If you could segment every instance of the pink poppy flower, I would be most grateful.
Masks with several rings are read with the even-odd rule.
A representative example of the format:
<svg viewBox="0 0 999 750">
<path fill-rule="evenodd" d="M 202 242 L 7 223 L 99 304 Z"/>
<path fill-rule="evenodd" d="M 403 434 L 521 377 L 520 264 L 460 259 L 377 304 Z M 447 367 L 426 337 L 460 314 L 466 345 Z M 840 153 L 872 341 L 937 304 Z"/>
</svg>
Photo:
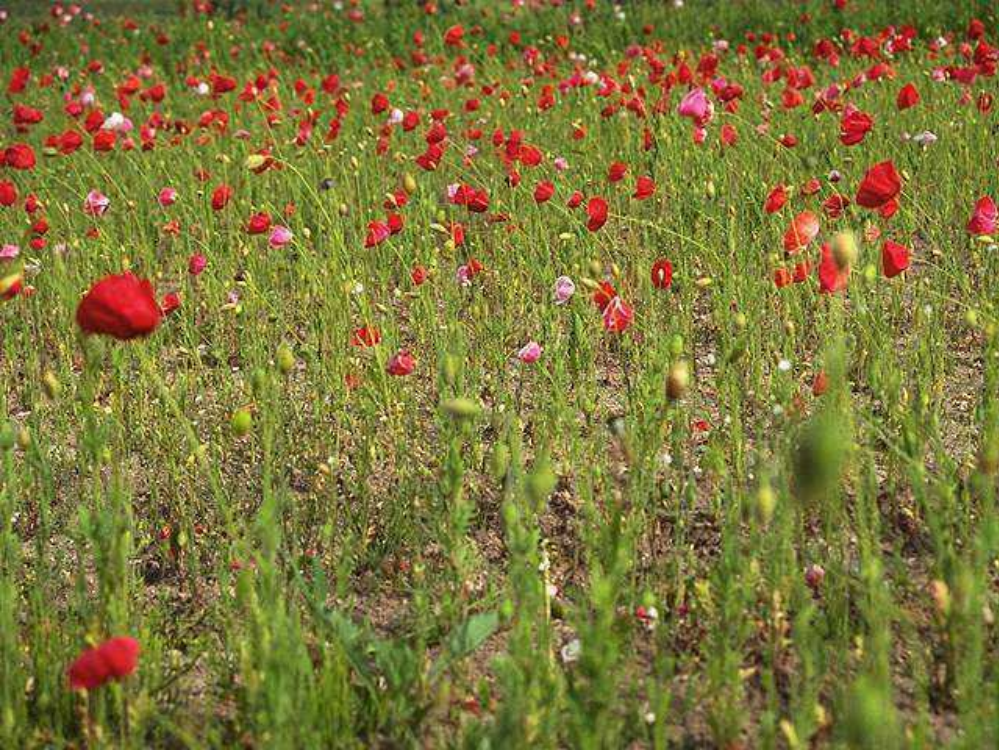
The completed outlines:
<svg viewBox="0 0 999 750">
<path fill-rule="evenodd" d="M 522 362 L 526 364 L 532 364 L 538 360 L 542 353 L 542 348 L 537 342 L 532 340 L 526 344 L 518 351 L 517 358 Z"/>
<path fill-rule="evenodd" d="M 563 305 L 567 303 L 575 293 L 576 288 L 574 283 L 570 277 L 566 276 L 561 276 L 555 281 L 554 292 L 554 297 L 556 305 Z"/>
<path fill-rule="evenodd" d="M 702 88 L 695 88 L 688 92 L 681 101 L 678 107 L 678 114 L 682 117 L 689 118 L 697 124 L 702 125 L 707 122 L 713 112 L 713 106 Z"/>
<path fill-rule="evenodd" d="M 289 228 L 282 225 L 275 225 L 272 230 L 269 238 L 268 243 L 271 248 L 282 248 L 289 244 L 293 238 L 293 234 Z"/>
<path fill-rule="evenodd" d="M 106 211 L 109 206 L 110 202 L 109 198 L 100 192 L 95 190 L 91 190 L 86 197 L 84 205 L 84 212 L 93 216 L 102 216 Z"/>
<path fill-rule="evenodd" d="M 168 207 L 172 205 L 176 202 L 178 195 L 177 190 L 172 187 L 164 187 L 159 193 L 157 197 L 158 203 L 163 207 Z"/>
</svg>

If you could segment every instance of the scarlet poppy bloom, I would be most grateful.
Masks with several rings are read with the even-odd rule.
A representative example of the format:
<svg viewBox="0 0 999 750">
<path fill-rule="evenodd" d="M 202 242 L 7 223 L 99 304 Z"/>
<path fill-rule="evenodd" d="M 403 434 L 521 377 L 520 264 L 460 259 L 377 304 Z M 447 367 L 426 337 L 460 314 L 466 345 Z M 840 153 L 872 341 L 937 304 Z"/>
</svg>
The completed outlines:
<svg viewBox="0 0 999 750">
<path fill-rule="evenodd" d="M 411 270 L 410 275 L 411 280 L 415 286 L 420 286 L 427 280 L 429 273 L 425 267 L 421 265 L 417 265 Z"/>
<path fill-rule="evenodd" d="M 602 313 L 613 298 L 617 297 L 617 293 L 614 287 L 607 281 L 602 281 L 593 292 L 592 299 L 597 308 L 598 308 Z"/>
<path fill-rule="evenodd" d="M 651 271 L 651 280 L 654 287 L 658 289 L 667 289 L 671 286 L 673 274 L 673 268 L 671 262 L 663 257 L 654 262 Z"/>
<path fill-rule="evenodd" d="M 381 342 L 381 333 L 377 328 L 373 327 L 363 326 L 354 331 L 351 338 L 351 345 L 358 347 L 367 348 L 375 346 Z"/>
<path fill-rule="evenodd" d="M 222 210 L 228 204 L 232 197 L 234 190 L 229 186 L 224 184 L 218 186 L 213 192 L 211 200 L 211 205 L 213 210 L 218 211 Z"/>
<path fill-rule="evenodd" d="M 534 199 L 536 203 L 541 204 L 547 202 L 554 194 L 555 188 L 552 182 L 548 181 L 544 181 L 537 184 L 534 191 Z"/>
<path fill-rule="evenodd" d="M 978 236 L 991 235 L 996 232 L 997 224 L 997 219 L 999 219 L 999 211 L 995 202 L 990 196 L 984 196 L 977 201 L 972 215 L 967 225 L 967 230 L 970 234 Z"/>
<path fill-rule="evenodd" d="M 68 669 L 67 673 L 71 689 L 76 690 L 92 690 L 102 686 L 112 680 L 120 680 L 132 674 L 137 667 L 140 647 L 137 641 L 129 636 L 112 638 L 93 648 L 85 650 Z"/>
<path fill-rule="evenodd" d="M 161 305 L 162 315 L 167 316 L 173 313 L 180 307 L 181 303 L 178 293 L 172 292 L 164 295 Z"/>
<path fill-rule="evenodd" d="M 602 198 L 598 196 L 590 199 L 587 206 L 587 211 L 588 217 L 587 228 L 591 231 L 597 231 L 606 223 L 608 216 L 608 207 L 606 201 Z"/>
<path fill-rule="evenodd" d="M 29 145 L 21 143 L 16 143 L 7 147 L 2 153 L 3 158 L 0 161 L 0 165 L 6 164 L 6 166 L 18 170 L 29 170 L 35 167 L 36 159 L 33 149 Z"/>
<path fill-rule="evenodd" d="M 140 280 L 130 272 L 108 276 L 96 283 L 79 303 L 76 313 L 77 322 L 83 333 L 109 335 L 121 341 L 149 335 L 158 327 L 162 315 L 151 284 L 148 280 Z"/>
<path fill-rule="evenodd" d="M 821 261 L 818 268 L 818 274 L 820 285 L 820 292 L 825 293 L 834 293 L 846 288 L 850 272 L 849 266 L 842 268 L 838 265 L 829 243 L 824 243 L 821 248 Z"/>
<path fill-rule="evenodd" d="M 899 92 L 896 103 L 899 110 L 904 110 L 915 106 L 920 100 L 920 96 L 915 86 L 910 82 L 905 85 Z"/>
<path fill-rule="evenodd" d="M 819 233 L 820 227 L 818 217 L 810 211 L 806 210 L 798 214 L 793 220 L 790 227 L 786 230 L 783 240 L 784 249 L 789 253 L 795 253 L 810 244 Z"/>
<path fill-rule="evenodd" d="M 792 276 L 790 271 L 787 268 L 782 267 L 775 269 L 774 276 L 774 282 L 776 287 L 780 289 L 790 285 L 792 282 Z"/>
<path fill-rule="evenodd" d="M 271 223 L 271 218 L 267 212 L 259 212 L 251 216 L 248 222 L 247 228 L 247 232 L 252 235 L 257 235 L 265 233 L 270 229 Z"/>
<path fill-rule="evenodd" d="M 11 181 L 0 181 L 0 206 L 7 207 L 13 206 L 16 202 L 18 197 L 16 186 Z"/>
<path fill-rule="evenodd" d="M 576 189 L 570 197 L 566 204 L 568 208 L 573 209 L 577 208 L 582 202 L 584 198 L 583 194 Z"/>
<path fill-rule="evenodd" d="M 607 304 L 603 311 L 603 323 L 605 330 L 616 333 L 621 333 L 631 324 L 634 314 L 632 310 L 620 297 L 616 296 Z"/>
<path fill-rule="evenodd" d="M 892 161 L 888 160 L 875 165 L 868 170 L 860 184 L 855 200 L 860 205 L 866 208 L 882 210 L 883 213 L 886 206 L 897 205 L 897 198 L 901 189 L 901 179 Z"/>
<path fill-rule="evenodd" d="M 633 197 L 638 200 L 644 200 L 650 197 L 655 193 L 656 187 L 656 183 L 651 177 L 645 176 L 639 176 L 636 181 L 636 188 Z"/>
<path fill-rule="evenodd" d="M 399 377 L 411 374 L 415 368 L 415 360 L 409 351 L 405 350 L 401 350 L 390 358 L 386 366 L 386 372 L 391 375 Z"/>
<path fill-rule="evenodd" d="M 854 110 L 844 115 L 840 125 L 840 139 L 843 144 L 849 146 L 859 144 L 873 127 L 873 118 L 869 115 L 858 110 Z"/>
<path fill-rule="evenodd" d="M 768 195 L 765 202 L 764 207 L 765 212 L 769 214 L 777 213 L 786 203 L 788 199 L 787 191 L 783 184 L 779 184 L 772 189 Z"/>
<path fill-rule="evenodd" d="M 625 175 L 628 169 L 626 164 L 619 162 L 613 162 L 610 166 L 608 174 L 608 181 L 614 183 L 620 181 Z"/>
<path fill-rule="evenodd" d="M 908 268 L 910 264 L 910 252 L 908 248 L 900 244 L 890 241 L 884 241 L 882 248 L 882 266 L 884 274 L 887 278 L 892 278 Z"/>
</svg>

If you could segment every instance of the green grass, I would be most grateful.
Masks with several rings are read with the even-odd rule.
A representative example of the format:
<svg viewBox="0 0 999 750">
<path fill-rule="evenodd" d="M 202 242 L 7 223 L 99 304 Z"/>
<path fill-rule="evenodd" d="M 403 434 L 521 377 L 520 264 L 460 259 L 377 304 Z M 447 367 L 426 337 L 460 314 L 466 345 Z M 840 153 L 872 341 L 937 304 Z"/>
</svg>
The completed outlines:
<svg viewBox="0 0 999 750">
<path fill-rule="evenodd" d="M 825 3 L 626 3 L 623 23 L 606 2 L 570 28 L 568 7 L 519 12 L 482 0 L 429 17 L 410 6 L 388 13 L 372 2 L 363 25 L 348 22 L 326 2 L 228 20 L 160 15 L 134 4 L 139 32 L 125 31 L 111 8 L 98 28 L 79 20 L 43 33 L 15 1 L 0 34 L 0 81 L 25 62 L 36 75 L 25 94 L 6 98 L 44 110 L 45 121 L 21 135 L 4 116 L 0 143 L 31 142 L 40 161 L 33 172 L 0 171 L 44 206 L 30 219 L 19 206 L 0 209 L 0 242 L 20 245 L 20 258 L 0 264 L 0 278 L 19 268 L 36 293 L 0 303 L 0 747 L 18 747 L 988 747 L 996 745 L 996 463 L 999 434 L 999 325 L 995 297 L 999 250 L 964 231 L 975 199 L 999 195 L 995 166 L 996 116 L 960 102 L 961 86 L 931 81 L 928 41 L 981 15 L 994 42 L 997 22 L 990 4 L 853 2 L 844 16 Z M 618 70 L 628 44 L 661 42 L 664 62 L 683 48 L 693 68 L 714 37 L 732 41 L 718 72 L 746 88 L 739 112 L 717 111 L 704 148 L 692 146 L 690 123 L 675 116 L 679 85 L 664 116 L 600 115 L 611 99 L 569 90 L 541 113 L 537 97 L 573 69 L 558 33 L 594 67 L 659 98 L 640 56 Z M 63 93 L 90 82 L 106 115 L 118 108 L 114 89 L 145 60 L 169 89 L 161 114 L 191 129 L 160 128 L 155 149 L 94 153 L 89 134 L 73 156 L 43 155 L 43 138 L 77 125 L 63 111 Z M 773 281 L 789 220 L 806 207 L 821 216 L 821 240 L 874 227 L 912 249 L 912 268 L 892 280 L 881 275 L 880 241 L 862 241 L 846 294 L 821 295 L 815 278 L 778 290 Z M 811 115 L 812 94 L 872 66 L 845 53 L 837 70 L 811 57 L 812 44 L 848 25 L 865 34 L 910 21 L 921 30 L 912 51 L 891 59 L 896 78 L 867 84 L 844 96 L 876 121 L 862 145 L 843 147 L 836 115 Z M 126 343 L 80 334 L 73 317 L 79 299 L 97 279 L 129 268 L 182 303 L 150 337 Z M 733 52 L 747 30 L 797 32 L 783 47 L 793 65 L 811 65 L 817 80 L 800 109 L 780 109 L 781 84 L 763 86 L 757 61 Z M 384 156 L 369 99 L 389 85 L 393 107 L 449 110 L 450 145 L 437 172 L 417 167 L 428 125 L 394 134 Z M 133 635 L 143 648 L 136 674 L 86 695 L 69 690 L 65 670 L 85 647 L 115 635 Z M 904 177 L 900 211 L 889 221 L 854 204 L 836 221 L 822 214 L 821 201 L 836 190 L 852 197 L 868 166 L 891 158 Z M 316 89 L 328 73 L 339 73 L 351 105 L 338 140 L 323 144 L 333 99 L 318 90 L 314 136 L 299 148 L 296 78 Z M 546 157 L 511 190 L 490 138 L 517 127 Z M 403 232 L 365 249 L 368 221 L 385 218 L 385 196 L 413 181 Z M 590 292 L 607 278 L 636 313 L 622 335 L 605 332 Z M 243 85 L 274 66 L 283 113 L 270 125 L 261 101 L 234 106 Z M 463 22 L 478 85 L 458 90 L 443 30 Z M 608 198 L 611 218 L 597 233 L 566 202 L 574 189 Z M 295 234 L 283 250 L 244 230 L 253 212 L 266 211 Z M 455 181 L 489 191 L 489 213 L 473 214 L 444 200 Z M 216 100 L 187 91 L 184 76 L 234 75 L 238 89 Z M 408 61 L 419 28 L 432 63 L 418 75 L 392 68 L 393 55 Z M 507 37 L 513 28 L 558 72 L 530 71 Z M 767 216 L 762 203 L 777 182 L 794 188 L 787 208 Z M 386 361 L 404 347 L 417 359 L 412 376 L 388 376 Z M 673 262 L 674 286 L 656 290 L 650 268 L 662 256 Z M 266 145 L 281 167 L 254 175 L 245 160 Z M 923 98 L 914 109 L 896 111 L 897 89 L 912 80 Z M 640 173 L 655 178 L 657 194 L 644 203 L 629 198 Z M 578 291 L 565 306 L 552 302 L 558 276 L 572 276 Z M 208 196 L 222 182 L 236 188 L 231 205 L 214 213 Z M 94 188 L 112 201 L 100 219 L 80 208 Z M 30 248 L 30 223 L 44 214 L 50 226 L 44 248 Z M 196 125 L 210 108 L 229 113 L 226 132 Z M 538 180 L 554 180 L 556 197 L 538 207 L 531 194 Z M 67 65 L 69 81 L 38 89 L 37 75 Z M 157 108 L 134 97 L 126 114 L 139 126 Z M 485 266 L 466 288 L 454 275 L 473 256 Z M 359 326 L 381 330 L 377 347 L 350 345 Z M 530 339 L 544 348 L 533 366 L 514 359 Z M 617 159 L 630 167 L 624 182 L 608 185 L 606 170 Z M 463 162 L 471 126 L 483 129 L 476 158 Z M 768 134 L 757 134 L 763 96 L 774 103 Z M 690 386 L 668 396 L 667 383 L 685 364 Z M 25 28 L 43 43 L 31 58 L 16 37 Z M 926 129 L 940 138 L 925 149 L 902 137 Z M 999 94 L 994 77 L 979 77 L 970 92 Z M 735 125 L 739 144 L 722 149 L 718 129 Z M 466 225 L 466 245 L 449 241 L 449 222 Z M 191 254 L 208 257 L 203 275 L 188 275 Z M 250 413 L 248 434 L 234 434 L 233 414 Z M 180 200 L 162 209 L 155 196 L 169 185 Z M 822 183 L 815 198 L 799 190 L 813 176 Z M 811 387 L 820 370 L 830 383 L 821 397 Z M 431 273 L 419 287 L 409 275 L 420 264 Z"/>
</svg>

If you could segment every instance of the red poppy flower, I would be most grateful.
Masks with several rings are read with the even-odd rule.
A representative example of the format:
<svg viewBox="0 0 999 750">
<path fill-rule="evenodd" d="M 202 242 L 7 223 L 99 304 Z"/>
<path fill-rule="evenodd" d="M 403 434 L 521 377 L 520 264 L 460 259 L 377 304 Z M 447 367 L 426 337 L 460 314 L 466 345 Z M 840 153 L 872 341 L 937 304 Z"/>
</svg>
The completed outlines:
<svg viewBox="0 0 999 750">
<path fill-rule="evenodd" d="M 650 197 L 655 193 L 656 187 L 656 183 L 651 177 L 645 176 L 639 176 L 636 181 L 636 188 L 633 197 L 638 200 L 644 200 Z"/>
<path fill-rule="evenodd" d="M 181 301 L 179 295 L 174 292 L 164 295 L 161 305 L 161 310 L 163 315 L 166 316 L 170 315 L 180 307 Z"/>
<path fill-rule="evenodd" d="M 788 199 L 787 191 L 783 184 L 779 184 L 772 189 L 768 195 L 765 202 L 764 207 L 765 212 L 769 214 L 777 213 L 786 203 Z"/>
<path fill-rule="evenodd" d="M 364 326 L 355 330 L 352 335 L 350 342 L 352 346 L 366 348 L 373 347 L 380 343 L 381 339 L 381 333 L 377 328 L 373 327 Z"/>
<path fill-rule="evenodd" d="M 132 674 L 137 667 L 140 647 L 135 639 L 128 637 L 117 637 L 106 641 L 98 646 L 84 651 L 67 670 L 70 686 L 74 690 L 93 690 L 112 680 L 120 680 Z"/>
<path fill-rule="evenodd" d="M 13 206 L 16 202 L 18 197 L 16 186 L 11 181 L 0 181 L 0 206 L 7 207 Z"/>
<path fill-rule="evenodd" d="M 234 192 L 230 186 L 224 184 L 218 186 L 213 192 L 211 200 L 211 205 L 213 210 L 218 211 L 222 210 L 228 204 L 232 197 Z"/>
<path fill-rule="evenodd" d="M 415 360 L 409 351 L 402 350 L 390 358 L 386 366 L 386 370 L 388 374 L 399 377 L 411 374 L 415 368 Z"/>
<path fill-rule="evenodd" d="M 577 208 L 582 202 L 584 198 L 583 194 L 576 189 L 570 197 L 566 204 L 568 208 L 573 209 Z"/>
<path fill-rule="evenodd" d="M 96 283 L 79 303 L 76 313 L 77 322 L 83 333 L 109 335 L 121 341 L 149 335 L 158 327 L 161 319 L 161 311 L 149 280 L 140 280 L 130 272 L 108 276 Z"/>
<path fill-rule="evenodd" d="M 792 282 L 792 276 L 790 271 L 787 268 L 782 267 L 775 269 L 774 276 L 774 283 L 777 288 L 783 288 L 790 285 Z"/>
<path fill-rule="evenodd" d="M 603 311 L 603 323 L 605 330 L 616 333 L 621 333 L 631 324 L 634 314 L 632 310 L 620 297 L 616 296 L 607 304 Z"/>
<path fill-rule="evenodd" d="M 846 288 L 850 272 L 850 267 L 842 268 L 837 264 L 830 245 L 826 243 L 821 246 L 822 257 L 818 269 L 818 274 L 820 285 L 820 292 L 825 293 L 834 293 Z"/>
<path fill-rule="evenodd" d="M 587 211 L 588 217 L 587 228 L 591 231 L 597 231 L 606 223 L 608 216 L 608 209 L 607 202 L 602 198 L 598 196 L 590 199 L 587 206 Z"/>
<path fill-rule="evenodd" d="M 537 184 L 534 191 L 534 199 L 536 203 L 541 204 L 547 202 L 554 194 L 555 188 L 552 182 L 548 181 L 544 181 Z"/>
<path fill-rule="evenodd" d="M 905 85 L 899 92 L 896 103 L 899 110 L 904 110 L 915 106 L 920 100 L 920 96 L 915 86 L 910 82 Z"/>
<path fill-rule="evenodd" d="M 843 117 L 840 124 L 840 139 L 843 144 L 849 146 L 859 144 L 873 127 L 873 118 L 869 115 L 858 110 L 850 112 Z"/>
<path fill-rule="evenodd" d="M 866 208 L 881 210 L 895 202 L 901 190 L 901 179 L 892 161 L 888 160 L 875 165 L 868 170 L 860 184 L 855 200 L 860 205 Z"/>
<path fill-rule="evenodd" d="M 673 274 L 673 268 L 670 261 L 664 258 L 660 258 L 654 262 L 651 271 L 651 278 L 653 286 L 658 289 L 667 289 L 671 286 Z"/>
<path fill-rule="evenodd" d="M 421 265 L 417 265 L 411 271 L 410 276 L 412 281 L 415 286 L 420 286 L 428 279 L 429 274 L 426 268 Z"/>
<path fill-rule="evenodd" d="M 593 292 L 592 299 L 598 309 L 603 312 L 612 299 L 618 296 L 614 287 L 607 281 L 602 281 Z"/>
<path fill-rule="evenodd" d="M 807 210 L 798 214 L 793 220 L 790 227 L 786 230 L 783 240 L 784 249 L 789 253 L 795 253 L 810 244 L 819 233 L 820 226 L 818 218 L 813 212 Z"/>
<path fill-rule="evenodd" d="M 271 226 L 271 218 L 267 212 L 260 212 L 252 215 L 248 221 L 247 232 L 252 235 L 258 235 L 267 232 Z"/>
<path fill-rule="evenodd" d="M 620 181 L 625 175 L 628 168 L 626 164 L 619 162 L 615 162 L 610 165 L 608 176 L 608 181 L 614 183 Z"/>
<path fill-rule="evenodd" d="M 30 170 L 36 165 L 36 158 L 33 149 L 29 145 L 21 143 L 16 143 L 7 147 L 2 153 L 3 158 L 0 161 L 0 165 L 7 164 L 5 165 L 17 170 Z"/>
<path fill-rule="evenodd" d="M 900 244 L 890 241 L 885 241 L 882 246 L 882 266 L 884 274 L 887 278 L 893 278 L 908 268 L 910 264 L 910 252 L 908 248 Z"/>
</svg>

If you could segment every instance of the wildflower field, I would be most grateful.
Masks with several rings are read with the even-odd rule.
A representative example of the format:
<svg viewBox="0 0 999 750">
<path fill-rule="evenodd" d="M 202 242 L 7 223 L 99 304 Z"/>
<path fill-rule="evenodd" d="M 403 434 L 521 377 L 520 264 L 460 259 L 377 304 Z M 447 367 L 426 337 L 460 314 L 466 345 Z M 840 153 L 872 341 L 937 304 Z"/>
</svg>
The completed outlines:
<svg viewBox="0 0 999 750">
<path fill-rule="evenodd" d="M 987 748 L 999 745 L 999 232 L 999 8 L 988 1 L 774 0 L 383 0 L 103 2 L 72 4 L 0 0 L 0 748 Z"/>
</svg>

